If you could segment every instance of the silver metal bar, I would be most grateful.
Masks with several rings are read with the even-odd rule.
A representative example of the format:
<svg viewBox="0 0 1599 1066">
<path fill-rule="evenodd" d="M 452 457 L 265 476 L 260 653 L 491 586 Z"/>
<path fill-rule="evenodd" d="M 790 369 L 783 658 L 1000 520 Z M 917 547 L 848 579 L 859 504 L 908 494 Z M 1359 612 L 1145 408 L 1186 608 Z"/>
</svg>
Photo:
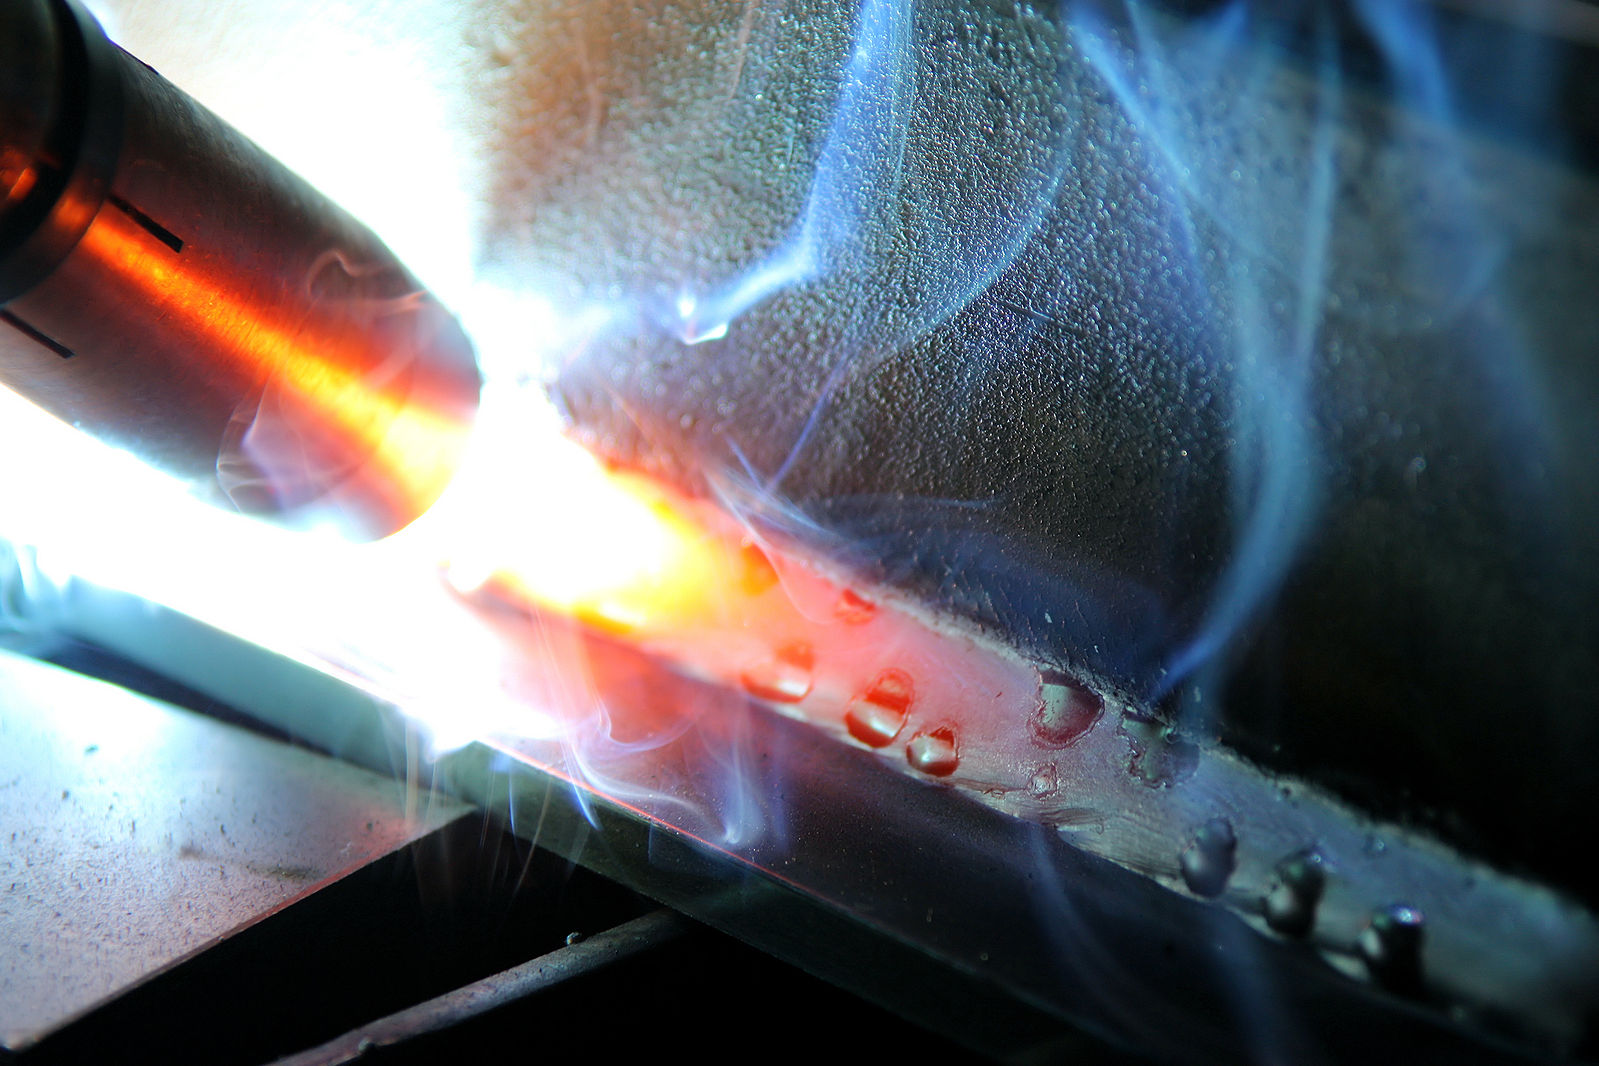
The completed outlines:
<svg viewBox="0 0 1599 1066">
<path fill-rule="evenodd" d="M 426 1034 L 440 1032 L 561 983 L 604 968 L 672 941 L 687 931 L 688 921 L 671 911 L 662 908 L 529 961 L 368 1024 L 317 1047 L 277 1060 L 276 1066 L 331 1066 L 356 1061 L 374 1049 L 397 1045 Z"/>
</svg>

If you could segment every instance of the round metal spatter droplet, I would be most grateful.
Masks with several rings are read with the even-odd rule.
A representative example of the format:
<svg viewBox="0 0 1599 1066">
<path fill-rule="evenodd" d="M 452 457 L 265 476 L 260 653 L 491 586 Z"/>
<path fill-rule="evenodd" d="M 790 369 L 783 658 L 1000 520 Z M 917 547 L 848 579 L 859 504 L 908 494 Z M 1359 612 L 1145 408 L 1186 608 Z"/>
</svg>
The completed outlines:
<svg viewBox="0 0 1599 1066">
<path fill-rule="evenodd" d="M 772 659 L 754 665 L 743 672 L 742 681 L 746 691 L 757 697 L 777 703 L 798 703 L 808 695 L 813 685 L 815 659 L 813 650 L 808 643 L 796 641 L 779 648 Z"/>
<path fill-rule="evenodd" d="M 1217 818 L 1209 821 L 1196 832 L 1192 840 L 1179 857 L 1180 872 L 1187 887 L 1197 895 L 1210 898 L 1220 895 L 1235 869 L 1237 839 L 1231 824 L 1224 819 Z"/>
<path fill-rule="evenodd" d="M 959 755 L 955 732 L 952 728 L 944 727 L 929 732 L 919 733 L 910 740 L 906 750 L 907 760 L 912 767 L 930 776 L 948 776 L 956 770 L 959 764 Z"/>
<path fill-rule="evenodd" d="M 1290 857 L 1278 865 L 1263 901 L 1264 917 L 1269 927 L 1286 936 L 1305 937 L 1314 927 L 1317 908 L 1325 887 L 1325 871 L 1323 859 L 1312 849 Z"/>
<path fill-rule="evenodd" d="M 852 590 L 845 589 L 841 594 L 834 608 L 835 617 L 848 625 L 863 625 L 873 620 L 877 613 L 876 605 Z"/>
<path fill-rule="evenodd" d="M 1062 748 L 1072 745 L 1092 728 L 1103 713 L 1103 699 L 1079 681 L 1059 671 L 1043 670 L 1041 676 L 1039 704 L 1031 719 L 1031 729 L 1036 740 L 1045 747 Z"/>
<path fill-rule="evenodd" d="M 747 543 L 742 546 L 740 554 L 742 563 L 741 584 L 744 592 L 751 596 L 757 596 L 775 586 L 779 580 L 778 574 L 770 559 L 758 544 Z"/>
<path fill-rule="evenodd" d="M 1425 920 L 1421 911 L 1407 905 L 1395 904 L 1377 911 L 1358 937 L 1356 946 L 1374 980 L 1390 990 L 1406 994 L 1418 994 L 1422 986 L 1422 953 Z"/>
<path fill-rule="evenodd" d="M 1128 771 L 1151 788 L 1165 789 L 1186 781 L 1197 771 L 1200 757 L 1200 747 L 1158 719 L 1127 712 L 1118 726 L 1118 734 L 1127 740 L 1129 748 Z"/>
<path fill-rule="evenodd" d="M 914 683 L 908 674 L 895 668 L 881 672 L 860 696 L 852 701 L 845 714 L 846 728 L 855 739 L 870 747 L 879 748 L 889 745 L 904 726 L 909 708 L 914 698 Z"/>
</svg>

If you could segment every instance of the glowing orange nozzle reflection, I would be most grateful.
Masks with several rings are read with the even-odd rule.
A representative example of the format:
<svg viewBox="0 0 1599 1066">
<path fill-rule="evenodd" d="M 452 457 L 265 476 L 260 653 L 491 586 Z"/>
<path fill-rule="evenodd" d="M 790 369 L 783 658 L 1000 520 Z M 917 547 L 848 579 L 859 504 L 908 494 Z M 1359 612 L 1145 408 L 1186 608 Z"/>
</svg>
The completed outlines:
<svg viewBox="0 0 1599 1066">
<path fill-rule="evenodd" d="M 218 473 L 224 489 L 241 509 L 268 512 L 330 504 L 367 535 L 389 532 L 426 510 L 450 482 L 471 425 L 471 349 L 459 327 L 430 297 L 418 292 L 384 300 L 361 296 L 300 303 L 260 301 L 257 293 L 228 284 L 228 275 L 194 269 L 197 264 L 153 247 L 147 232 L 119 212 L 107 211 L 82 239 L 81 253 L 98 261 L 119 291 L 115 297 L 153 310 L 170 329 L 187 338 L 209 384 L 239 398 L 219 450 Z"/>
<path fill-rule="evenodd" d="M 422 288 L 375 235 L 202 106 L 106 41 L 91 19 L 73 23 L 85 46 L 84 69 L 49 89 L 87 111 L 79 127 L 53 129 L 49 136 L 74 141 L 70 176 L 40 191 L 37 209 L 5 216 L 20 235 L 0 259 L 5 304 L 0 326 L 0 380 L 51 414 L 179 479 L 200 495 L 295 525 L 332 525 L 360 540 L 386 536 L 416 519 L 445 490 L 469 434 L 481 385 L 472 347 L 453 317 Z M 11 142 L 0 169 L 18 174 L 39 162 L 40 144 Z"/>
</svg>

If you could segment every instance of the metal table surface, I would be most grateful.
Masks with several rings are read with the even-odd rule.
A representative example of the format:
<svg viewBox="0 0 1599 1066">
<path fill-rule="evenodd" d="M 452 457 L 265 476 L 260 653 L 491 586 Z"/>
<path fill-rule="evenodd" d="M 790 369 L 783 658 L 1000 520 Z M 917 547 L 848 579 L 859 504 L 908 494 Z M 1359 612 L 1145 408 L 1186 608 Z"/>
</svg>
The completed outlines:
<svg viewBox="0 0 1599 1066">
<path fill-rule="evenodd" d="M 462 801 L 432 793 L 420 796 L 400 781 L 12 653 L 0 654 L 0 1047 L 20 1051 L 138 983 L 468 812 Z"/>
</svg>

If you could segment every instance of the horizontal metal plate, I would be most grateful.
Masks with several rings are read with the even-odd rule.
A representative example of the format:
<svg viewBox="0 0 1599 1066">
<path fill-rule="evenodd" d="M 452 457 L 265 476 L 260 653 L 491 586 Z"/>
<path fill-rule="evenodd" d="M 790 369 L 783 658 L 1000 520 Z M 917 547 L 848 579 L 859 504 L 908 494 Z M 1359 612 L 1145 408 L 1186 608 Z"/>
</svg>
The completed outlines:
<svg viewBox="0 0 1599 1066">
<path fill-rule="evenodd" d="M 467 806 L 446 796 L 420 795 L 396 780 L 87 678 L 7 653 L 0 653 L 0 1045 L 18 1051 L 141 981 L 327 884 L 466 813 Z"/>
</svg>

